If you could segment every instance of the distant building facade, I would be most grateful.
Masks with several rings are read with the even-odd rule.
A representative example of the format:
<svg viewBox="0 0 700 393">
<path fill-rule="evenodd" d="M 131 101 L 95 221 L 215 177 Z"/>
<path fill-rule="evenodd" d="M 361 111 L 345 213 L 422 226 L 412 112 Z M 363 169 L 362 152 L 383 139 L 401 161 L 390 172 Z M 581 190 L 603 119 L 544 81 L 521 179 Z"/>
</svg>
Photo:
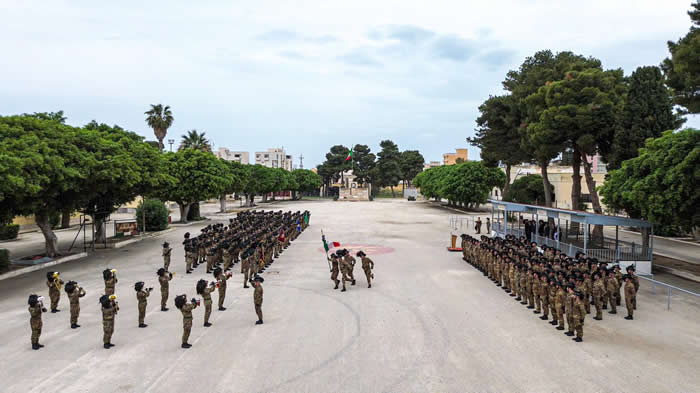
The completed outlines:
<svg viewBox="0 0 700 393">
<path fill-rule="evenodd" d="M 464 162 L 468 161 L 468 149 L 456 149 L 456 153 L 447 153 L 443 154 L 443 161 L 444 165 L 452 165 L 456 164 L 458 159 Z"/>
<path fill-rule="evenodd" d="M 424 166 L 424 170 L 425 170 L 436 167 L 442 166 L 442 163 L 439 161 L 430 161 L 429 163 L 425 163 Z"/>
<path fill-rule="evenodd" d="M 238 162 L 242 164 L 250 164 L 249 157 L 249 153 L 247 152 L 235 151 L 231 151 L 227 148 L 218 148 L 218 151 L 214 152 L 215 156 L 223 159 L 229 161 L 234 161 Z"/>
<path fill-rule="evenodd" d="M 293 159 L 291 155 L 287 155 L 283 148 L 270 148 L 263 152 L 255 152 L 255 163 L 261 165 L 268 167 L 275 168 L 282 168 L 289 171 L 293 171 Z"/>
</svg>

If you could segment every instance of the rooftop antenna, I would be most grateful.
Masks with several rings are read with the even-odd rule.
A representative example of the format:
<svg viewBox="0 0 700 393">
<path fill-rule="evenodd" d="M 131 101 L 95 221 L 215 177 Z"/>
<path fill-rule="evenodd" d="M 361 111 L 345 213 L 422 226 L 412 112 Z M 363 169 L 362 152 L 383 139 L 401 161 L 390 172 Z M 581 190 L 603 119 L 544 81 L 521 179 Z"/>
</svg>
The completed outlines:
<svg viewBox="0 0 700 393">
<path fill-rule="evenodd" d="M 300 163 L 299 168 L 301 169 L 305 168 L 303 166 L 303 159 L 304 157 L 302 153 L 299 158 L 300 159 Z"/>
</svg>

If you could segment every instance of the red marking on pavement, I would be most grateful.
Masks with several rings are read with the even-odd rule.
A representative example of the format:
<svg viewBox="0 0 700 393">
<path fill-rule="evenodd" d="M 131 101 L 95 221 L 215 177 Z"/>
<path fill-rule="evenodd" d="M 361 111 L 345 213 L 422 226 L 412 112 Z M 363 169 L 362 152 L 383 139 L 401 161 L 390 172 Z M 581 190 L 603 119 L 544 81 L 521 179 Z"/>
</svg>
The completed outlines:
<svg viewBox="0 0 700 393">
<path fill-rule="evenodd" d="M 372 255 L 385 254 L 394 252 L 394 248 L 376 245 L 363 244 L 341 244 L 341 247 L 333 248 L 329 249 L 330 253 L 336 250 L 347 249 L 351 255 L 355 256 L 356 252 L 361 250 L 368 255 Z M 319 248 L 318 250 L 323 253 L 325 253 L 325 248 Z"/>
</svg>

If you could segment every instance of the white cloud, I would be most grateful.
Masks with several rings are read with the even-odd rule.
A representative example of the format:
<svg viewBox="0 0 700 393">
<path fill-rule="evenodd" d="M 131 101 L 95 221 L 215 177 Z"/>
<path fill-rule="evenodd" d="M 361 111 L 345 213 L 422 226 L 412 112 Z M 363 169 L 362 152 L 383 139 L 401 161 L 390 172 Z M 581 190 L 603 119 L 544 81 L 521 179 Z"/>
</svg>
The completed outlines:
<svg viewBox="0 0 700 393">
<path fill-rule="evenodd" d="M 283 2 L 267 0 L 232 2 L 208 1 L 170 1 L 97 3 L 85 1 L 4 1 L 0 5 L 0 42 L 5 56 L 0 62 L 0 105 L 4 114 L 64 109 L 71 123 L 82 124 L 94 118 L 102 122 L 118 124 L 152 138 L 152 133 L 143 121 L 143 113 L 151 103 L 162 102 L 172 105 L 176 119 L 171 133 L 176 137 L 193 127 L 207 132 L 217 145 L 251 151 L 282 145 L 294 156 L 304 153 L 306 166 L 320 162 L 330 143 L 366 143 L 375 149 L 382 138 L 391 137 L 403 148 L 420 148 L 427 160 L 440 159 L 441 153 L 465 145 L 464 138 L 472 134 L 478 106 L 490 94 L 500 94 L 503 75 L 539 49 L 568 50 L 600 58 L 606 68 L 623 67 L 628 74 L 637 66 L 658 64 L 667 54 L 666 41 L 683 36 L 689 27 L 689 0 L 593 0 L 589 2 L 544 0 L 487 2 L 479 1 L 400 1 L 340 0 Z M 700 124 L 693 118 L 688 125 Z"/>
</svg>

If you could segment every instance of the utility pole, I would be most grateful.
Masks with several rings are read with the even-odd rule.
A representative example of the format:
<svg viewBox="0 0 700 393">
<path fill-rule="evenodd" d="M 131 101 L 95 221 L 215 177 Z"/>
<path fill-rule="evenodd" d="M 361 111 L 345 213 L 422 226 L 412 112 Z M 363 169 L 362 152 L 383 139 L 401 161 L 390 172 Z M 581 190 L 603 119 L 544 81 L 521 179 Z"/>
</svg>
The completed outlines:
<svg viewBox="0 0 700 393">
<path fill-rule="evenodd" d="M 170 146 L 170 152 L 172 152 L 172 147 L 175 141 L 174 139 L 168 139 L 168 142 Z"/>
<path fill-rule="evenodd" d="M 304 168 L 303 163 L 303 161 L 304 157 L 302 153 L 299 158 L 300 159 L 300 163 L 299 168 L 302 169 Z"/>
</svg>

